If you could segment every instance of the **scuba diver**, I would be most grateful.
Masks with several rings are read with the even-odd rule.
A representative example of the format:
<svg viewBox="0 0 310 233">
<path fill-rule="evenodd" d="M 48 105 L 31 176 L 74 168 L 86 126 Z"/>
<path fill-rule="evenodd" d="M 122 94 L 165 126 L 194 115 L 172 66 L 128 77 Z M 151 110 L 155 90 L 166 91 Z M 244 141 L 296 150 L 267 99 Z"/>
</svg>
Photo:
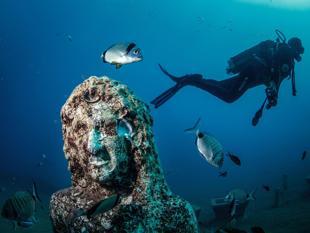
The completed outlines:
<svg viewBox="0 0 310 233">
<path fill-rule="evenodd" d="M 277 37 L 276 41 L 268 40 L 264 41 L 253 47 L 231 58 L 228 63 L 227 73 L 235 76 L 221 81 L 210 79 L 206 79 L 200 74 L 189 74 L 181 77 L 177 77 L 169 73 L 159 64 L 161 71 L 176 83 L 176 84 L 150 102 L 157 108 L 163 104 L 178 92 L 183 86 L 194 86 L 206 91 L 224 101 L 228 103 L 232 103 L 238 99 L 249 89 L 261 85 L 265 85 L 266 97 L 262 105 L 255 115 L 252 120 L 252 125 L 256 126 L 263 113 L 264 108 L 269 109 L 277 105 L 278 95 L 281 82 L 288 77 L 291 79 L 293 96 L 296 96 L 295 75 L 295 61 L 300 62 L 304 49 L 302 45 L 302 41 L 296 37 L 291 38 L 286 43 L 286 38 L 284 34 L 278 30 L 276 30 Z"/>
</svg>

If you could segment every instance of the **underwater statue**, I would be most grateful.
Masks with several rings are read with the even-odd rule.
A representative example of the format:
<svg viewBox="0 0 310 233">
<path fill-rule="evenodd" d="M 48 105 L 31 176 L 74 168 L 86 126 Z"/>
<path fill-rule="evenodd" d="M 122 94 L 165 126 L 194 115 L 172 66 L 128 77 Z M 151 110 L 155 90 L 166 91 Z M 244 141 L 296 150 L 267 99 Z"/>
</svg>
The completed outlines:
<svg viewBox="0 0 310 233">
<path fill-rule="evenodd" d="M 61 114 L 65 156 L 68 162 L 68 168 L 71 173 L 72 187 L 57 192 L 52 195 L 50 206 L 50 214 L 54 231 L 58 233 L 75 232 L 83 233 L 106 232 L 116 233 L 125 232 L 176 232 L 193 233 L 198 232 L 197 220 L 190 204 L 177 196 L 171 193 L 165 181 L 154 142 L 152 128 L 152 119 L 149 113 L 148 106 L 136 98 L 127 87 L 106 77 L 91 77 L 78 86 L 77 86 L 62 108 Z"/>
</svg>

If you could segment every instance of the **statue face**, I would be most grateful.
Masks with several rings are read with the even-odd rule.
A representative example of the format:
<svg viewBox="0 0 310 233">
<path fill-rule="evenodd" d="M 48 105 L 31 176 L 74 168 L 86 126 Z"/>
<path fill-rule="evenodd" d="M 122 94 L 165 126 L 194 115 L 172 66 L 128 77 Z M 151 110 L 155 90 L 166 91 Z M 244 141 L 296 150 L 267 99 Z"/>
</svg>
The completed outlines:
<svg viewBox="0 0 310 233">
<path fill-rule="evenodd" d="M 86 107 L 78 106 L 75 112 L 71 128 L 69 137 L 65 137 L 65 141 L 72 137 L 71 142 L 65 143 L 65 147 L 73 143 L 76 151 L 74 157 L 78 157 L 79 163 L 83 168 L 84 173 L 95 181 L 100 183 L 104 183 L 121 179 L 122 175 L 126 174 L 128 167 L 128 151 L 130 139 L 123 131 L 118 129 L 120 119 L 117 118 L 105 102 L 100 101 L 96 103 L 89 104 L 87 109 L 84 108 Z"/>
</svg>

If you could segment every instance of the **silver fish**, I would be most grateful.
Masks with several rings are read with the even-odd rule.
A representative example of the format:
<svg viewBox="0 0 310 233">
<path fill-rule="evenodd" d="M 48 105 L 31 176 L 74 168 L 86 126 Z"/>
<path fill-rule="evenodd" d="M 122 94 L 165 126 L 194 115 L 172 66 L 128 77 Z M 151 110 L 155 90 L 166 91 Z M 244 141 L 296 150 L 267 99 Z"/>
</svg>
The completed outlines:
<svg viewBox="0 0 310 233">
<path fill-rule="evenodd" d="M 224 159 L 224 154 L 222 145 L 221 145 L 217 139 L 212 136 L 197 130 L 196 135 L 196 145 L 198 150 L 202 156 L 206 159 L 208 163 L 217 168 L 219 168 L 223 165 Z"/>
<path fill-rule="evenodd" d="M 122 65 L 142 61 L 143 57 L 141 53 L 141 49 L 136 47 L 136 43 L 119 43 L 113 45 L 105 51 L 102 53 L 101 57 L 103 61 L 103 62 L 112 64 L 113 66 L 114 64 L 117 69 L 121 68 Z"/>
</svg>

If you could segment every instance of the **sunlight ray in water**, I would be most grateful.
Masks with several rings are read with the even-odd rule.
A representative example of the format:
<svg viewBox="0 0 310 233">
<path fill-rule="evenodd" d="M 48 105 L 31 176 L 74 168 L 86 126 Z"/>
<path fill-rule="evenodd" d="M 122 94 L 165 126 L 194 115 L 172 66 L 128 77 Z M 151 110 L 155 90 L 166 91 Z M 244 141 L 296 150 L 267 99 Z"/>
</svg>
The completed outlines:
<svg viewBox="0 0 310 233">
<path fill-rule="evenodd" d="M 273 7 L 283 8 L 292 9 L 296 9 L 303 10 L 310 9 L 310 0 L 237 0 L 239 1 L 254 4 L 259 4 L 268 6 Z"/>
</svg>

